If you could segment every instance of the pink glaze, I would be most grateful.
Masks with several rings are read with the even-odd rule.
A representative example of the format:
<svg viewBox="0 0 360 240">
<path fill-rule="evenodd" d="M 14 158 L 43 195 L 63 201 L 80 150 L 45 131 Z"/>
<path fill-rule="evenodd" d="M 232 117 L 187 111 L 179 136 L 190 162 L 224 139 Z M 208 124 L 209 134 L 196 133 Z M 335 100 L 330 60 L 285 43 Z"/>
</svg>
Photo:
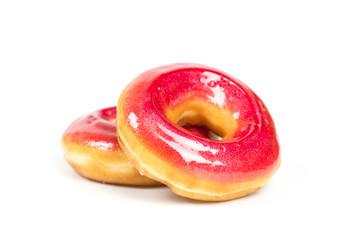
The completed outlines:
<svg viewBox="0 0 360 240">
<path fill-rule="evenodd" d="M 96 111 L 90 114 L 81 117 L 74 121 L 66 130 L 64 134 L 69 140 L 86 146 L 97 148 L 101 150 L 108 151 L 122 151 L 119 145 L 117 140 L 116 129 L 115 121 L 117 112 L 115 107 L 111 107 Z"/>
<path fill-rule="evenodd" d="M 90 114 L 88 114 L 77 119 L 67 128 L 64 134 L 70 141 L 73 141 L 83 145 L 100 149 L 106 151 L 122 151 L 117 139 L 115 120 L 116 120 L 117 111 L 116 107 L 111 107 L 96 111 Z M 208 129 L 200 126 L 184 126 L 184 128 L 193 134 L 197 136 L 205 138 L 208 137 L 209 133 Z"/>
<path fill-rule="evenodd" d="M 198 136 L 199 137 L 206 138 L 210 138 L 210 134 L 209 130 L 205 127 L 189 125 L 181 127 L 183 128 L 190 132 L 194 135 Z"/>
<path fill-rule="evenodd" d="M 253 180 L 271 174 L 279 164 L 279 147 L 275 127 L 269 112 L 259 97 L 245 85 L 235 78 L 221 71 L 198 64 L 173 64 L 152 69 L 140 75 L 128 86 L 124 98 L 123 111 L 127 124 L 133 131 L 139 141 L 146 145 L 165 161 L 177 168 L 194 175 L 219 182 L 233 183 L 241 181 Z M 190 99 L 208 102 L 230 110 L 233 114 L 234 119 L 238 121 L 239 127 L 231 139 L 216 141 L 199 137 L 189 133 L 167 119 L 164 113 L 169 108 L 174 108 L 178 105 Z"/>
</svg>

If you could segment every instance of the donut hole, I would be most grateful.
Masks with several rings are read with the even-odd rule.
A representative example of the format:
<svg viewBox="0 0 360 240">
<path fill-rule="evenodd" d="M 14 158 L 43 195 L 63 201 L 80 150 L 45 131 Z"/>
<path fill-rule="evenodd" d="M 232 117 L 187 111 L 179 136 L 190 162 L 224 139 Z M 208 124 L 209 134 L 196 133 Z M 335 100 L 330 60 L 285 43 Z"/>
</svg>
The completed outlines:
<svg viewBox="0 0 360 240">
<path fill-rule="evenodd" d="M 217 141 L 222 139 L 223 137 L 208 126 L 206 123 L 207 121 L 200 114 L 196 113 L 191 113 L 187 112 L 176 124 L 181 127 L 188 131 L 192 134 L 201 137 Z"/>
<path fill-rule="evenodd" d="M 193 100 L 182 104 L 172 109 L 168 109 L 166 113 L 167 118 L 173 123 L 181 127 L 192 126 L 202 127 L 208 129 L 209 133 L 207 138 L 213 140 L 220 140 L 227 139 L 231 138 L 238 127 L 238 122 L 235 120 L 231 111 L 227 109 L 221 108 L 213 104 L 206 102 Z"/>
</svg>

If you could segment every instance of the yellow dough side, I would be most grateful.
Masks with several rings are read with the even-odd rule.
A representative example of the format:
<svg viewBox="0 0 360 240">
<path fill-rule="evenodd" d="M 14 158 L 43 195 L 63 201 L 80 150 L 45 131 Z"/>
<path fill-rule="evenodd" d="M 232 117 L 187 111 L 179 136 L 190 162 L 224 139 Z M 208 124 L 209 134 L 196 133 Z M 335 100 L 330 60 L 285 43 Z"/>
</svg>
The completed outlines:
<svg viewBox="0 0 360 240">
<path fill-rule="evenodd" d="M 62 146 L 64 151 L 65 159 L 77 173 L 86 178 L 99 182 L 114 184 L 136 185 L 143 186 L 149 186 L 162 185 L 158 182 L 140 174 L 132 165 L 123 151 L 106 151 L 82 145 L 71 141 L 65 136 L 62 137 Z"/>
</svg>

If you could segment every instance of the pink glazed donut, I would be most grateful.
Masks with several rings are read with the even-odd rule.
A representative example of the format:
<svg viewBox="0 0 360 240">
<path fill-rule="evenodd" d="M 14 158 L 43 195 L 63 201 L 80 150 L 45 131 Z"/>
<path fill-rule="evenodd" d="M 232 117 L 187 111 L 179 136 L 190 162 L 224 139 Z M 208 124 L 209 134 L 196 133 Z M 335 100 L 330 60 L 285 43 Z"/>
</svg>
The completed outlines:
<svg viewBox="0 0 360 240">
<path fill-rule="evenodd" d="M 193 199 L 212 201 L 219 201 L 228 200 L 244 196 L 256 191 L 265 185 L 280 166 L 279 144 L 274 124 L 269 112 L 258 96 L 244 84 L 235 78 L 219 70 L 198 64 L 174 64 L 156 68 L 145 72 L 133 80 L 122 93 L 118 102 L 118 110 L 116 127 L 120 144 L 135 167 L 147 176 L 169 186 L 176 194 Z M 221 140 L 216 140 L 197 136 L 181 127 L 186 125 L 203 126 L 220 136 Z"/>
<path fill-rule="evenodd" d="M 129 160 L 120 146 L 117 139 L 115 121 L 117 112 L 115 107 L 110 107 L 93 112 L 77 119 L 67 128 L 62 138 L 62 146 L 65 154 L 65 158 L 75 171 L 84 177 L 95 181 L 115 184 L 138 185 L 160 185 L 162 184 L 142 175 L 132 166 Z M 190 126 L 185 126 L 185 129 L 200 137 L 208 137 L 209 131 L 205 128 Z"/>
<path fill-rule="evenodd" d="M 117 139 L 115 122 L 116 116 L 116 107 L 105 108 L 79 118 L 72 123 L 66 130 L 62 138 L 62 145 L 67 162 L 71 165 L 74 170 L 84 177 L 95 181 L 116 184 L 139 185 L 160 185 L 160 183 L 141 175 L 130 163 L 122 149 L 118 143 Z"/>
</svg>

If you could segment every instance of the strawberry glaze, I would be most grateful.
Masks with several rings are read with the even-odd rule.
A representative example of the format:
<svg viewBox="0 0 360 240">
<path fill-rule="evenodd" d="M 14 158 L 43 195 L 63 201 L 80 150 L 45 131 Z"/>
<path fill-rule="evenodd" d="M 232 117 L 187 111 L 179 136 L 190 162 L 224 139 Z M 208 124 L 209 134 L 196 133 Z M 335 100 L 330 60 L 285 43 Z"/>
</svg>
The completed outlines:
<svg viewBox="0 0 360 240">
<path fill-rule="evenodd" d="M 117 112 L 115 107 L 111 107 L 96 111 L 90 114 L 88 114 L 77 119 L 65 130 L 64 136 L 68 138 L 68 140 L 90 147 L 98 148 L 98 149 L 106 151 L 122 151 L 118 143 L 117 139 L 115 121 Z"/>
<path fill-rule="evenodd" d="M 209 130 L 205 127 L 198 126 L 192 125 L 187 125 L 182 127 L 183 128 L 192 133 L 193 135 L 204 138 L 210 138 L 210 134 Z"/>
<path fill-rule="evenodd" d="M 138 140 L 171 165 L 187 173 L 219 182 L 228 183 L 251 180 L 266 176 L 274 172 L 280 161 L 279 154 L 279 146 L 274 123 L 267 109 L 258 96 L 237 79 L 221 71 L 198 64 L 174 64 L 149 70 L 138 77 L 128 85 L 124 97 L 123 112 L 126 123 L 132 130 Z M 216 105 L 221 109 L 227 109 L 231 111 L 239 126 L 229 139 L 217 141 L 199 137 L 189 133 L 167 119 L 165 113 L 168 108 L 175 108 L 179 105 L 190 100 L 204 101 Z"/>
<path fill-rule="evenodd" d="M 64 134 L 70 141 L 73 141 L 86 146 L 93 147 L 106 151 L 122 151 L 117 139 L 115 120 L 116 120 L 117 111 L 116 107 L 111 107 L 102 109 L 89 114 L 83 116 L 75 120 L 66 130 Z M 185 129 L 195 135 L 203 138 L 207 138 L 209 134 L 209 130 L 203 127 L 199 126 L 184 126 Z"/>
</svg>

